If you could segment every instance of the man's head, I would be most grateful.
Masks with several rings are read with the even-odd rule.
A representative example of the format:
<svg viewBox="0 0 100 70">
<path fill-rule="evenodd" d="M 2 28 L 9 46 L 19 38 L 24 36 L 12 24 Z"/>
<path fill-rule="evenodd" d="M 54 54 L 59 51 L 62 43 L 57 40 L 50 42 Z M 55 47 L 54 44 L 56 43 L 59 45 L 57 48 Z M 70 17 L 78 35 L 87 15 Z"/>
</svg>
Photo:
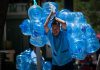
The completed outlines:
<svg viewBox="0 0 100 70">
<path fill-rule="evenodd" d="M 52 32 L 54 36 L 57 36 L 59 34 L 60 30 L 60 23 L 55 20 L 54 20 L 51 26 L 52 26 Z"/>
</svg>

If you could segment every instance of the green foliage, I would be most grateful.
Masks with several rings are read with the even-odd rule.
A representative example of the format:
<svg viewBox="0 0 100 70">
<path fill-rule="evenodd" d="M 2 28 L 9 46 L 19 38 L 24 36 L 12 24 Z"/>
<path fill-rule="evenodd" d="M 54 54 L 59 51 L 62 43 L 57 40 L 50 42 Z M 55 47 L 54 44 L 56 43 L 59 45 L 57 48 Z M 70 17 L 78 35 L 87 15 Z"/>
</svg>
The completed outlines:
<svg viewBox="0 0 100 70">
<path fill-rule="evenodd" d="M 99 26 L 100 22 L 100 11 L 99 13 L 100 9 L 100 1 L 98 0 L 99 1 L 95 0 L 90 0 L 87 2 L 86 2 L 79 0 L 74 0 L 74 11 L 79 11 L 83 13 L 86 17 L 88 23 L 90 23 L 95 30 L 96 32 L 100 32 L 100 24 Z"/>
</svg>

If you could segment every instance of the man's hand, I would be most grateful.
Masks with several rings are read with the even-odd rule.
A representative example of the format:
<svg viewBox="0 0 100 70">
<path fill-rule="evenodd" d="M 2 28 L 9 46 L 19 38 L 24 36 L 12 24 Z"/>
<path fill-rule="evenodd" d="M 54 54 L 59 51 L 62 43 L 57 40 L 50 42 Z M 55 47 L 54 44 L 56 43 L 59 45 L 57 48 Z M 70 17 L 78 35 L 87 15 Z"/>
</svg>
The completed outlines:
<svg viewBox="0 0 100 70">
<path fill-rule="evenodd" d="M 66 30 L 66 22 L 65 21 L 61 19 L 56 17 L 55 20 L 61 24 L 62 28 Z"/>
</svg>

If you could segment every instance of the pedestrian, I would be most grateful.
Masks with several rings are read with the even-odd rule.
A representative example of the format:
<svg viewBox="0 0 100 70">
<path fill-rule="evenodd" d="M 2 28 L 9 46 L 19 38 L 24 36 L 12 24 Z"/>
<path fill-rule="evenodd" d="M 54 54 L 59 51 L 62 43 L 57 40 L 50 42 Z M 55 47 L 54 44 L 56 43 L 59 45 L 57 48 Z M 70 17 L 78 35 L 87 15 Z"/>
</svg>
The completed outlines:
<svg viewBox="0 0 100 70">
<path fill-rule="evenodd" d="M 70 53 L 69 48 L 69 44 L 67 38 L 67 25 L 65 21 L 60 19 L 61 18 L 54 17 L 52 21 L 51 28 L 51 30 L 48 26 L 49 22 L 51 18 L 51 17 L 55 15 L 55 12 L 53 12 L 52 9 L 48 17 L 47 18 L 45 23 L 44 26 L 46 34 L 49 40 L 51 45 L 52 57 L 52 70 L 73 70 L 74 68 L 73 64 L 73 60 Z"/>
</svg>

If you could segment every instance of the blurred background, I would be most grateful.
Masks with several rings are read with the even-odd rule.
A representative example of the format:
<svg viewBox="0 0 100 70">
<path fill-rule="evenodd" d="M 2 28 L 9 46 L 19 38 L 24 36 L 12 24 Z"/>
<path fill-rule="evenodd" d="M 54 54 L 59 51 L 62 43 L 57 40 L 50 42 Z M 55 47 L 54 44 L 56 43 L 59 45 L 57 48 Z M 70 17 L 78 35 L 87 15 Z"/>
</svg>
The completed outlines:
<svg viewBox="0 0 100 70">
<path fill-rule="evenodd" d="M 33 1 L 31 0 L 2 0 L 0 3 L 0 70 L 8 70 L 8 67 L 11 70 L 16 70 L 16 56 L 25 50 L 25 49 L 30 48 L 30 45 L 28 39 L 29 37 L 22 34 L 20 29 L 19 26 L 25 18 L 28 18 L 27 11 L 30 6 L 33 5 Z M 59 10 L 63 9 L 65 9 L 63 8 L 68 9 L 72 11 L 81 12 L 86 16 L 87 20 L 88 23 L 92 26 L 96 33 L 99 40 L 100 40 L 100 0 L 36 0 L 39 6 L 40 4 L 40 6 L 45 2 L 51 1 L 58 3 L 59 7 Z M 91 56 L 87 57 L 85 60 L 81 61 L 76 60 L 75 65 L 76 69 L 74 70 L 96 70 L 96 65 L 98 58 L 99 53 L 100 55 L 100 50 L 99 50 Z M 46 59 L 50 61 L 52 57 L 51 58 L 50 49 L 49 47 L 45 48 L 41 48 L 42 51 L 43 49 L 43 55 Z M 48 51 L 44 51 L 47 49 L 48 49 Z M 89 64 L 90 62 L 90 66 Z"/>
</svg>

